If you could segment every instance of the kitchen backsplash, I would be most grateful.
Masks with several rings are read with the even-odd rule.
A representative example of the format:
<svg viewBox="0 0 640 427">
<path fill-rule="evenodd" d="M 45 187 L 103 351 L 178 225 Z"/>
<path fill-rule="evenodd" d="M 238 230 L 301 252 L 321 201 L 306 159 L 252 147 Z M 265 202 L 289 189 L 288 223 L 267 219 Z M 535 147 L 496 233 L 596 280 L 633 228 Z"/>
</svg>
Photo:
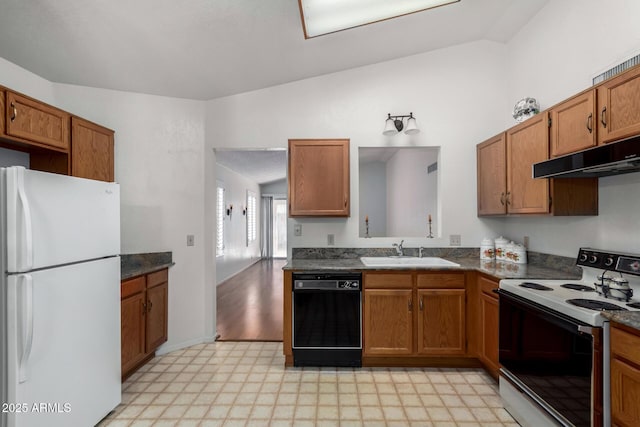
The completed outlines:
<svg viewBox="0 0 640 427">
<path fill-rule="evenodd" d="M 361 257 L 392 256 L 396 255 L 396 251 L 393 247 L 383 248 L 319 248 L 292 248 L 292 259 L 356 259 Z M 536 252 L 528 251 L 528 263 L 532 265 L 543 266 L 556 270 L 564 271 L 572 273 L 578 273 L 582 270 L 576 266 L 576 259 L 572 257 L 567 257 Z M 454 258 L 479 258 L 480 248 L 459 248 L 444 247 L 440 248 L 423 248 L 423 256 L 431 257 Z M 407 256 L 418 256 L 418 248 L 404 248 L 404 254 Z"/>
</svg>

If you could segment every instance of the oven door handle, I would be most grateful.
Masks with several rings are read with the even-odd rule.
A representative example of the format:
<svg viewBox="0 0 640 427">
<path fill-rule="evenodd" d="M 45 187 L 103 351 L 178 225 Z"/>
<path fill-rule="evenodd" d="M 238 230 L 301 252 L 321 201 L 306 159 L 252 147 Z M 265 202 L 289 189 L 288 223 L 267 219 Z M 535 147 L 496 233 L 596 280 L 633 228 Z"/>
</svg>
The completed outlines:
<svg viewBox="0 0 640 427">
<path fill-rule="evenodd" d="M 534 302 L 520 296 L 504 290 L 505 289 L 499 289 L 498 293 L 503 300 L 501 298 L 501 304 L 502 306 L 502 301 L 519 306 L 527 311 L 535 313 L 536 316 L 548 322 L 573 333 L 578 332 L 578 333 L 582 332 L 581 327 L 590 328 L 590 325 L 585 325 L 581 322 Z M 583 332 L 588 334 L 593 335 L 593 330 L 589 328 L 589 332 Z"/>
</svg>

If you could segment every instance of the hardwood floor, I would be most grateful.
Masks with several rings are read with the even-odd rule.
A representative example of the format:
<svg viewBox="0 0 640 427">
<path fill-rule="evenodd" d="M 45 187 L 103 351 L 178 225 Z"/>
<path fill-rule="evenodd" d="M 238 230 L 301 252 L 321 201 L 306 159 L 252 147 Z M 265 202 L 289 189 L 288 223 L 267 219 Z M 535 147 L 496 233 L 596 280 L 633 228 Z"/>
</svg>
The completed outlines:
<svg viewBox="0 0 640 427">
<path fill-rule="evenodd" d="M 282 327 L 283 287 L 283 273 L 282 268 L 287 262 L 283 259 L 259 261 L 247 269 L 228 279 L 217 286 L 217 332 L 220 336 L 217 341 L 282 341 L 283 331 Z"/>
</svg>

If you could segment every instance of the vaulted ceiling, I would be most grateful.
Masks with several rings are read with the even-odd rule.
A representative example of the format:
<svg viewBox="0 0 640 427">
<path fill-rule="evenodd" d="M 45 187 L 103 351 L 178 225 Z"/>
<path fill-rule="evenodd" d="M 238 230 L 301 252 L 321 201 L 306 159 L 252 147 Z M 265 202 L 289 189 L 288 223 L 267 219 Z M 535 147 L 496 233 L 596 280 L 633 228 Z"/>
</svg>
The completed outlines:
<svg viewBox="0 0 640 427">
<path fill-rule="evenodd" d="M 462 0 L 458 3 L 328 35 L 305 40 L 301 24 L 297 0 L 90 0 L 0 0 L 0 56 L 53 82 L 193 99 L 207 100 L 389 60 L 482 39 L 506 42 L 546 4 L 548 0 Z"/>
</svg>

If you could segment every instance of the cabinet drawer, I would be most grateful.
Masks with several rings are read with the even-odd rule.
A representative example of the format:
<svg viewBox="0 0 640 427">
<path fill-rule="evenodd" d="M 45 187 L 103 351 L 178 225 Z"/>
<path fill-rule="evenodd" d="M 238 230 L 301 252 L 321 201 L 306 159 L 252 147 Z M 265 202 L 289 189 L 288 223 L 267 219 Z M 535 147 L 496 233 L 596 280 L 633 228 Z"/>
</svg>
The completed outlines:
<svg viewBox="0 0 640 427">
<path fill-rule="evenodd" d="M 497 299 L 498 295 L 492 291 L 499 288 L 499 282 L 480 276 L 478 279 L 479 286 L 482 293 L 493 298 Z"/>
<path fill-rule="evenodd" d="M 369 289 L 373 288 L 396 289 L 398 288 L 403 289 L 408 289 L 412 288 L 412 284 L 413 282 L 411 273 L 365 273 L 364 278 L 364 287 Z"/>
<path fill-rule="evenodd" d="M 168 269 L 164 269 L 147 275 L 147 288 L 151 288 L 155 286 L 159 285 L 168 281 Z"/>
<path fill-rule="evenodd" d="M 622 357 L 640 366 L 640 337 L 617 328 L 613 327 L 611 330 L 611 353 Z"/>
<path fill-rule="evenodd" d="M 145 276 L 140 276 L 135 278 L 124 281 L 121 282 L 121 299 L 122 299 L 140 292 L 144 291 L 145 287 Z"/>
<path fill-rule="evenodd" d="M 417 284 L 418 288 L 443 289 L 449 289 L 456 288 L 465 289 L 465 281 L 463 273 L 422 273 L 417 275 Z"/>
</svg>

